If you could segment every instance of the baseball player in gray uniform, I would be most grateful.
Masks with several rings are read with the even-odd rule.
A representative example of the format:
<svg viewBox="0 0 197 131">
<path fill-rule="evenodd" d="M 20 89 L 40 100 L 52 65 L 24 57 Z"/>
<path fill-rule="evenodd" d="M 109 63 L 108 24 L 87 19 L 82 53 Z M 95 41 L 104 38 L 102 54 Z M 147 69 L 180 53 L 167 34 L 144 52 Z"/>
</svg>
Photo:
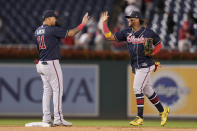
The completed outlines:
<svg viewBox="0 0 197 131">
<path fill-rule="evenodd" d="M 128 16 L 126 16 L 127 20 L 128 20 L 129 28 L 125 29 L 114 34 L 112 34 L 107 25 L 108 16 L 108 12 L 106 12 L 102 13 L 101 18 L 102 23 L 103 21 L 103 29 L 105 37 L 109 40 L 126 41 L 127 43 L 128 48 L 130 56 L 130 63 L 132 68 L 133 68 L 135 74 L 134 81 L 134 85 L 133 85 L 135 96 L 136 94 L 136 100 L 137 108 L 138 112 L 136 118 L 132 121 L 130 123 L 131 125 L 136 126 L 143 125 L 144 123 L 143 115 L 144 105 L 144 95 L 146 96 L 157 109 L 160 114 L 161 118 L 161 126 L 164 126 L 166 123 L 169 111 L 169 107 L 163 107 L 159 100 L 159 99 L 155 91 L 153 90 L 150 75 L 152 71 L 156 69 L 155 63 L 154 62 L 152 56 L 158 53 L 160 50 L 162 46 L 161 41 L 159 37 L 155 32 L 150 29 L 143 26 L 143 20 L 141 14 L 138 12 L 134 11 Z M 147 39 L 152 39 L 154 48 L 153 52 L 150 53 L 152 54 L 145 54 L 144 47 L 145 49 L 145 43 Z"/>
<path fill-rule="evenodd" d="M 60 56 L 60 49 L 59 42 L 60 38 L 64 38 L 68 36 L 72 37 L 74 36 L 83 29 L 83 28 L 87 23 L 89 19 L 88 13 L 85 14 L 80 25 L 73 29 L 68 30 L 63 28 L 58 25 L 58 17 L 54 10 L 48 10 L 44 12 L 43 17 L 43 24 L 39 27 L 36 30 L 34 34 L 35 39 L 39 53 L 39 60 L 36 61 L 36 65 L 37 71 L 40 75 L 43 82 L 43 90 L 44 88 L 43 95 L 42 103 L 43 113 L 43 122 L 48 123 L 52 123 L 50 107 L 50 100 L 53 95 L 54 113 L 54 121 L 53 125 L 56 126 L 62 125 L 65 126 L 72 126 L 72 123 L 65 120 L 64 120 L 62 112 L 62 106 L 63 84 L 63 79 L 61 67 L 59 62 Z"/>
</svg>

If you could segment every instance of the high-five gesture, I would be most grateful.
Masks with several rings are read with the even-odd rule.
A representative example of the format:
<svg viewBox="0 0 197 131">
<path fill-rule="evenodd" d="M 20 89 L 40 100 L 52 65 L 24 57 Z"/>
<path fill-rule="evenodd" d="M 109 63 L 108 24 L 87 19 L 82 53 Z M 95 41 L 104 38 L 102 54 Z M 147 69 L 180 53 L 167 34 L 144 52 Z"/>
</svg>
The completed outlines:
<svg viewBox="0 0 197 131">
<path fill-rule="evenodd" d="M 109 29 L 107 23 L 108 17 L 109 19 L 108 11 L 104 11 L 106 12 L 101 13 L 100 20 L 101 21 L 103 25 L 103 29 L 104 35 L 107 40 L 115 40 L 115 37 L 114 36 Z"/>
<path fill-rule="evenodd" d="M 86 13 L 83 18 L 82 20 L 82 24 L 85 24 L 85 26 L 90 18 L 90 16 L 88 16 L 88 13 Z"/>
<path fill-rule="evenodd" d="M 69 30 L 68 35 L 68 36 L 72 37 L 76 35 L 78 32 L 82 30 L 91 18 L 88 14 L 89 13 L 86 13 L 83 18 L 81 24 L 79 25 L 75 28 Z"/>
<path fill-rule="evenodd" d="M 106 22 L 108 20 L 109 14 L 108 16 L 108 11 L 106 11 L 102 13 L 100 18 L 101 20 L 101 22 Z"/>
</svg>

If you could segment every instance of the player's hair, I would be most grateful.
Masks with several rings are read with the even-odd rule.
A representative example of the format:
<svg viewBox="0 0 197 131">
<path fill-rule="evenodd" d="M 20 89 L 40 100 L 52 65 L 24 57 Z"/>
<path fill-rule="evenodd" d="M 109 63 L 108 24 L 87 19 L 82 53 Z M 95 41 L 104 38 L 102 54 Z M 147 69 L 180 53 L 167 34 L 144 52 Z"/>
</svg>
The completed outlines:
<svg viewBox="0 0 197 131">
<path fill-rule="evenodd" d="M 139 21 L 141 25 L 144 23 L 144 22 L 145 21 L 140 19 Z"/>
</svg>

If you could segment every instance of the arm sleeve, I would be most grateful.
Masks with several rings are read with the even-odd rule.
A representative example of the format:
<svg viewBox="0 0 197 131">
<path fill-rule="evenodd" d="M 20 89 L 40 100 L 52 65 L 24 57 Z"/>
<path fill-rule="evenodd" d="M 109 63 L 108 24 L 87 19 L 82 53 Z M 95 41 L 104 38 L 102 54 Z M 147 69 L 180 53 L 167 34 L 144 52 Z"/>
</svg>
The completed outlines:
<svg viewBox="0 0 197 131">
<path fill-rule="evenodd" d="M 54 35 L 57 37 L 62 38 L 66 38 L 68 33 L 68 30 L 60 27 L 55 27 L 53 32 L 53 36 Z"/>
<path fill-rule="evenodd" d="M 159 36 L 153 31 L 152 32 L 153 44 L 155 46 L 161 42 L 161 40 Z"/>
<path fill-rule="evenodd" d="M 154 53 L 155 54 L 156 54 L 160 51 L 162 47 L 162 43 L 161 42 L 159 43 L 155 46 L 153 51 Z"/>
<path fill-rule="evenodd" d="M 121 41 L 126 41 L 127 39 L 126 40 L 125 30 L 121 30 L 123 31 L 120 31 L 114 34 L 115 39 L 120 42 Z"/>
</svg>

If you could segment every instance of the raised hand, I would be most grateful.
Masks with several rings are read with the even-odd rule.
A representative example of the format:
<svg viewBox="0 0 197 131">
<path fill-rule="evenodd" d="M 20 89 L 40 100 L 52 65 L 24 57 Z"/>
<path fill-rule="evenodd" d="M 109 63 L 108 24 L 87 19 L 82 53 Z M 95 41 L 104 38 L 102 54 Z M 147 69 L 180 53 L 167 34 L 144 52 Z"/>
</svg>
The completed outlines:
<svg viewBox="0 0 197 131">
<path fill-rule="evenodd" d="M 82 24 L 85 24 L 86 25 L 90 18 L 90 16 L 88 16 L 88 13 L 86 13 L 83 18 L 82 20 Z"/>
<path fill-rule="evenodd" d="M 108 20 L 109 14 L 108 16 L 108 11 L 106 11 L 102 13 L 100 18 L 101 22 L 106 22 Z"/>
</svg>

